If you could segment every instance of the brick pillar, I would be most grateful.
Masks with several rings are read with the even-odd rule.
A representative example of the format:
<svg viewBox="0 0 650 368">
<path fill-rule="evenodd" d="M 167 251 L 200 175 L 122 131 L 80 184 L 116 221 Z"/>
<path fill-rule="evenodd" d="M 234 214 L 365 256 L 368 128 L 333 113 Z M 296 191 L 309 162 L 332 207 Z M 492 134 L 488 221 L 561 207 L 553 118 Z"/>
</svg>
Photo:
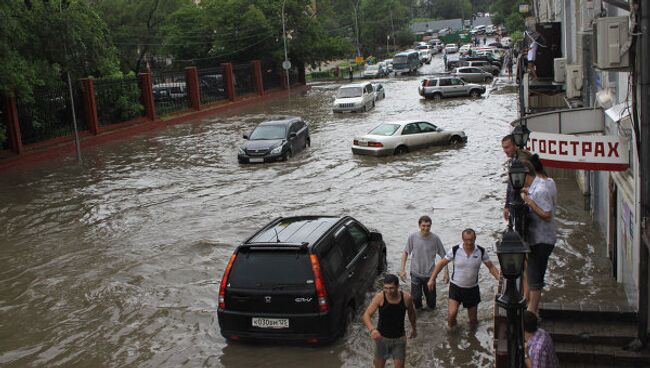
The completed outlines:
<svg viewBox="0 0 650 368">
<path fill-rule="evenodd" d="M 140 89 L 143 103 L 145 111 L 145 116 L 152 121 L 156 119 L 155 101 L 154 100 L 152 86 L 152 77 L 151 73 L 139 73 L 138 76 Z"/>
<path fill-rule="evenodd" d="M 251 62 L 253 70 L 256 87 L 257 91 L 260 96 L 264 96 L 264 90 L 263 79 L 262 74 L 261 63 L 259 60 L 255 60 Z"/>
<path fill-rule="evenodd" d="M 201 106 L 200 99 L 200 89 L 198 76 L 198 72 L 196 67 L 186 67 L 185 71 L 187 90 L 191 105 L 194 110 L 200 110 Z"/>
<path fill-rule="evenodd" d="M 92 79 L 85 78 L 87 79 L 82 79 L 84 108 L 87 123 L 89 131 L 93 134 L 97 135 L 99 131 L 99 125 L 97 111 L 96 101 L 94 89 L 94 83 Z"/>
<path fill-rule="evenodd" d="M 12 149 L 16 154 L 22 154 L 23 148 L 20 128 L 19 121 L 16 99 L 14 96 L 3 96 L 3 100 L 5 108 L 6 115 L 7 131 L 9 142 Z"/>
<path fill-rule="evenodd" d="M 306 82 L 306 75 L 304 62 L 303 64 L 302 62 L 298 64 L 298 79 L 300 83 L 300 84 L 304 85 L 308 84 Z"/>
<path fill-rule="evenodd" d="M 224 69 L 225 89 L 227 98 L 231 101 L 235 101 L 235 93 L 233 75 L 233 68 L 231 63 L 223 63 L 222 65 Z"/>
</svg>

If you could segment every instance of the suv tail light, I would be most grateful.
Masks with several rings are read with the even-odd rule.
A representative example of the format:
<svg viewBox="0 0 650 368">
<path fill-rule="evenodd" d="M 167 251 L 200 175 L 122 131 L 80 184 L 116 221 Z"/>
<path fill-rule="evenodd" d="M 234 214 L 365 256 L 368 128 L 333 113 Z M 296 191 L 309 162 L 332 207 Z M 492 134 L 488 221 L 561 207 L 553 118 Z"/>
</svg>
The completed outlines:
<svg viewBox="0 0 650 368">
<path fill-rule="evenodd" d="M 369 141 L 368 143 L 368 147 L 380 148 L 383 147 L 383 144 L 379 142 L 375 142 Z"/>
<path fill-rule="evenodd" d="M 320 312 L 328 312 L 329 308 L 327 293 L 321 271 L 320 266 L 319 260 L 315 254 L 311 254 L 310 257 L 313 272 L 315 280 L 316 294 L 317 294 L 319 309 Z"/>
<path fill-rule="evenodd" d="M 425 79 L 423 82 L 423 86 L 425 87 L 429 86 L 429 80 Z"/>
<path fill-rule="evenodd" d="M 353 145 L 358 145 L 358 140 L 354 139 L 356 140 L 353 140 Z"/>
<path fill-rule="evenodd" d="M 230 258 L 221 281 L 220 286 L 218 298 L 218 308 L 225 309 L 225 291 L 230 271 L 236 257 L 236 253 L 233 253 Z"/>
</svg>

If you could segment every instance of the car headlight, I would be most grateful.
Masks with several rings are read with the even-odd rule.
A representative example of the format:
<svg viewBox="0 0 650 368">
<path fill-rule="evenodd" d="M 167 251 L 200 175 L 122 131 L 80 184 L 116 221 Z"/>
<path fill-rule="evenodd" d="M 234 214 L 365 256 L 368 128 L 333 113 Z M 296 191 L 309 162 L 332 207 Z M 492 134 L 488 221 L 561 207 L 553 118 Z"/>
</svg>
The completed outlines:
<svg viewBox="0 0 650 368">
<path fill-rule="evenodd" d="M 283 146 L 284 145 L 279 145 L 279 146 L 275 148 L 272 151 L 271 149 L 271 154 L 277 154 L 281 153 Z"/>
<path fill-rule="evenodd" d="M 242 155 L 246 154 L 244 149 L 243 147 L 239 147 L 239 154 L 243 154 Z"/>
</svg>

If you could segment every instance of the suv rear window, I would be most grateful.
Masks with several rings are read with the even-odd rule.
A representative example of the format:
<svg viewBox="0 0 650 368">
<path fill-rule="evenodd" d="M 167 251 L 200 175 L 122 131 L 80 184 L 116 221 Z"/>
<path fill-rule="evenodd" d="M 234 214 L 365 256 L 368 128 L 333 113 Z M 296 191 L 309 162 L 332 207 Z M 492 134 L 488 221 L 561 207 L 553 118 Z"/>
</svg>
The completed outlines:
<svg viewBox="0 0 650 368">
<path fill-rule="evenodd" d="M 308 252 L 304 250 L 293 250 L 243 250 L 238 253 L 230 273 L 228 280 L 229 287 L 238 288 L 266 288 L 274 286 L 303 286 L 307 284 L 313 284 L 314 278 Z"/>
</svg>

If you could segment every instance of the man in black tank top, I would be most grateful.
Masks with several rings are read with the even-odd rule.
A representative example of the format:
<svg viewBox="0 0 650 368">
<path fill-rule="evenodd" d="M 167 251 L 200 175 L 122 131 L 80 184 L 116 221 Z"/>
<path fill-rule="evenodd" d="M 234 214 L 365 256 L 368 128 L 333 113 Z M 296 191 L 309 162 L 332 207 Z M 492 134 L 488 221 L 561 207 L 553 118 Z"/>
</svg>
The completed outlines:
<svg viewBox="0 0 650 368">
<path fill-rule="evenodd" d="M 363 321 L 375 343 L 374 367 L 383 368 L 387 360 L 392 358 L 396 368 L 404 367 L 406 352 L 405 316 L 407 312 L 411 327 L 410 338 L 416 337 L 416 317 L 412 298 L 410 294 L 399 290 L 399 281 L 396 275 L 386 274 L 382 291 L 376 294 L 362 317 Z M 379 315 L 377 327 L 373 324 L 372 317 L 378 309 Z"/>
</svg>

